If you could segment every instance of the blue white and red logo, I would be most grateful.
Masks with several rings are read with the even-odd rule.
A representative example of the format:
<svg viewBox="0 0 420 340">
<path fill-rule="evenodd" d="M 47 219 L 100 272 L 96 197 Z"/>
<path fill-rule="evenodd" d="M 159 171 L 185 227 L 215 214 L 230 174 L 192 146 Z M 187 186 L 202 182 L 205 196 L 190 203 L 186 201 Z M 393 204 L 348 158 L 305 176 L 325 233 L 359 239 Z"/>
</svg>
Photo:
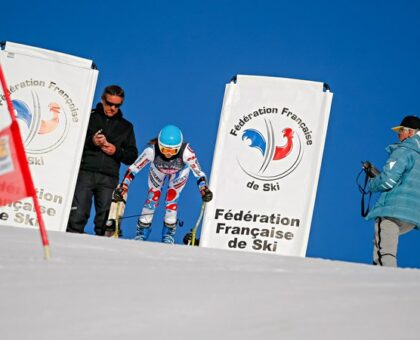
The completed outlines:
<svg viewBox="0 0 420 340">
<path fill-rule="evenodd" d="M 242 144 L 238 153 L 237 159 L 240 167 L 245 173 L 255 179 L 266 181 L 271 181 L 280 179 L 287 176 L 295 170 L 302 160 L 303 154 L 302 144 L 298 133 L 289 126 L 282 126 L 278 119 L 264 118 L 264 127 L 248 128 L 243 131 L 241 137 Z"/>
<path fill-rule="evenodd" d="M 25 148 L 28 153 L 35 154 L 40 154 L 49 152 L 55 149 L 63 143 L 67 135 L 69 129 L 69 125 L 67 121 L 67 115 L 63 108 L 59 103 L 48 100 L 42 100 L 37 92 L 32 91 L 32 101 L 28 103 L 27 100 L 15 99 L 12 102 L 21 132 Z"/>
</svg>

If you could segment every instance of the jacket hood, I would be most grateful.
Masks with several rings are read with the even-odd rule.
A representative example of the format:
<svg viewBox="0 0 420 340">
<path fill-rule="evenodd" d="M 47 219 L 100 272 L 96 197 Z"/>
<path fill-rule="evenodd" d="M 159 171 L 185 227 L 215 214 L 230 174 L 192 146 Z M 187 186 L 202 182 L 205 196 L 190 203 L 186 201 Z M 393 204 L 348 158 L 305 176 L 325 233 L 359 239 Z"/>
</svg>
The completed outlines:
<svg viewBox="0 0 420 340">
<path fill-rule="evenodd" d="M 389 145 L 386 149 L 386 151 L 390 153 L 399 147 L 405 147 L 413 150 L 420 154 L 420 136 L 418 133 L 413 136 L 404 140 L 403 142 L 393 144 Z"/>
</svg>

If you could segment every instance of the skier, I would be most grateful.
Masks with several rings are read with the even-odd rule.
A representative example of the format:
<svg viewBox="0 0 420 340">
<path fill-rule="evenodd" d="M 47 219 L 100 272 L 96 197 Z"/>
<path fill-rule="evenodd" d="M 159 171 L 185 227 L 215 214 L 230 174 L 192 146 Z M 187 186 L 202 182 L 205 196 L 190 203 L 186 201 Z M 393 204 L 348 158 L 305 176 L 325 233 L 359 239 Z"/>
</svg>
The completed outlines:
<svg viewBox="0 0 420 340">
<path fill-rule="evenodd" d="M 151 231 L 151 226 L 155 210 L 157 208 L 161 193 L 162 187 L 167 176 L 168 178 L 168 188 L 165 201 L 166 209 L 162 234 L 162 242 L 165 243 L 173 244 L 176 230 L 177 218 L 177 202 L 181 193 L 187 182 L 190 170 L 197 179 L 197 183 L 203 202 L 209 202 L 212 198 L 213 194 L 208 187 L 205 173 L 202 171 L 195 154 L 188 143 L 183 141 L 183 136 L 181 130 L 177 127 L 173 125 L 166 125 L 159 133 L 158 137 L 151 140 L 146 148 L 132 165 L 128 169 L 121 183 L 117 187 L 114 193 L 114 199 L 118 200 L 122 200 L 135 176 L 140 171 L 149 163 L 151 163 L 148 178 L 148 195 L 137 224 L 136 240 L 147 240 Z"/>
</svg>

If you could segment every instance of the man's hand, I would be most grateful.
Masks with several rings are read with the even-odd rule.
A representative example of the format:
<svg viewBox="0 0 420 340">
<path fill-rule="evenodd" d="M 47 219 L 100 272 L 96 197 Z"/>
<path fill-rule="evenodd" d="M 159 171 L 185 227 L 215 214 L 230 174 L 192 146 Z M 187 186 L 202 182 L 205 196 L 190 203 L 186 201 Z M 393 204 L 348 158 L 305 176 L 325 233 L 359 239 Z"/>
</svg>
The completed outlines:
<svg viewBox="0 0 420 340">
<path fill-rule="evenodd" d="M 116 146 L 113 144 L 108 142 L 105 136 L 102 132 L 102 128 L 93 135 L 92 140 L 94 144 L 95 145 L 101 148 L 102 151 L 106 154 L 110 156 L 114 155 L 116 151 Z"/>
<path fill-rule="evenodd" d="M 107 142 L 106 138 L 104 134 L 102 134 L 102 129 L 100 129 L 93 135 L 92 140 L 94 145 L 101 147 L 107 143 Z"/>
<path fill-rule="evenodd" d="M 116 151 L 116 146 L 111 143 L 105 142 L 107 143 L 101 146 L 101 150 L 106 154 L 110 156 L 112 156 Z"/>
</svg>

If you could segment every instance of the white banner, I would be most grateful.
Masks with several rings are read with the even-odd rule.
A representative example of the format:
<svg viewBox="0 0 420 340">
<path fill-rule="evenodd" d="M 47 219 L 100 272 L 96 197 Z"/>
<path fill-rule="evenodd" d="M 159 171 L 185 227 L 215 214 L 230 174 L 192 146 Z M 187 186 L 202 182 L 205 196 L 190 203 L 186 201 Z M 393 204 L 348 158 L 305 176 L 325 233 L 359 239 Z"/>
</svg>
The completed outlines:
<svg viewBox="0 0 420 340">
<path fill-rule="evenodd" d="M 46 228 L 50 230 L 65 231 L 70 210 L 79 167 L 97 79 L 98 71 L 92 68 L 92 61 L 52 51 L 7 42 L 0 52 L 0 60 L 6 79 L 20 129 Z M 36 227 L 37 225 L 32 199 L 24 199 L 0 208 L 0 225 L 9 225 L 27 227 Z M 4 94 L 0 92 L 0 117 L 7 111 L 7 105 Z"/>
<path fill-rule="evenodd" d="M 224 98 L 212 168 L 210 187 L 214 192 L 214 199 L 207 204 L 199 246 L 255 252 L 299 256 L 305 256 L 308 240 L 332 98 L 332 93 L 324 89 L 324 83 L 283 78 L 248 76 L 238 75 L 236 81 L 226 85 Z"/>
</svg>

